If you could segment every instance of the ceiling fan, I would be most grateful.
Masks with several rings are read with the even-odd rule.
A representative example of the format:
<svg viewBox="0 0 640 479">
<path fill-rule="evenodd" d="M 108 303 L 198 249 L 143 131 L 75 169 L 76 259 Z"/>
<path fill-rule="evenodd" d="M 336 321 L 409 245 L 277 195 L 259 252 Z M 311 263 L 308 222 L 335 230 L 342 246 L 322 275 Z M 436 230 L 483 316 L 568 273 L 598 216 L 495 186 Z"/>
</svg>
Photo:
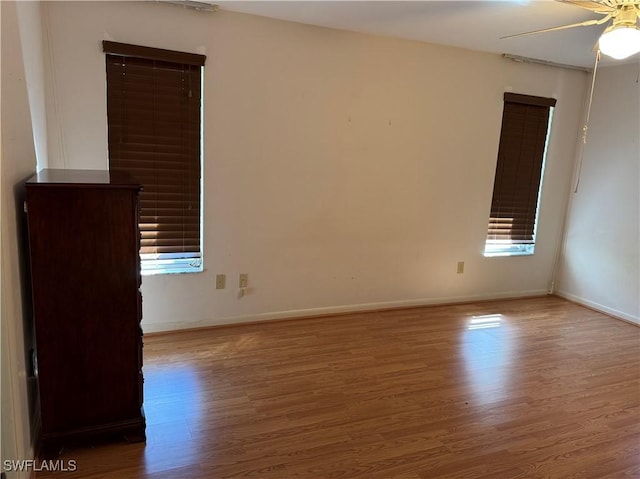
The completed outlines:
<svg viewBox="0 0 640 479">
<path fill-rule="evenodd" d="M 599 19 L 588 20 L 583 22 L 538 30 L 502 37 L 503 39 L 586 26 L 601 25 L 611 21 L 610 25 L 605 28 L 595 47 L 596 52 L 600 52 L 615 59 L 623 59 L 640 52 L 640 30 L 637 24 L 640 17 L 640 0 L 556 0 L 562 3 L 578 6 L 604 16 Z"/>
<path fill-rule="evenodd" d="M 597 68 L 601 53 L 618 60 L 625 59 L 640 52 L 640 28 L 638 28 L 638 19 L 640 19 L 640 0 L 556 0 L 556 1 L 580 7 L 604 16 L 599 19 L 589 20 L 577 23 L 500 37 L 504 39 L 587 26 L 600 25 L 611 22 L 604 30 L 594 48 L 595 54 L 595 63 L 591 80 L 591 85 L 585 123 L 582 129 L 582 143 L 586 143 Z M 575 186 L 574 193 L 577 193 L 582 165 L 582 151 L 581 149 L 578 170 L 578 174 Z"/>
</svg>

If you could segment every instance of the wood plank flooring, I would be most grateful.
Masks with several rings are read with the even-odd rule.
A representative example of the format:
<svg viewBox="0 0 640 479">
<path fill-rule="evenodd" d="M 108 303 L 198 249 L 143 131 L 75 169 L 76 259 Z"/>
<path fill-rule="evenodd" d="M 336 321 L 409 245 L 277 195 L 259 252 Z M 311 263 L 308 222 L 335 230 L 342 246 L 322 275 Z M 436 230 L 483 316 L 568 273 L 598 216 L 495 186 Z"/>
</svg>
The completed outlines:
<svg viewBox="0 0 640 479">
<path fill-rule="evenodd" d="M 66 450 L 60 459 L 77 461 L 76 472 L 38 473 L 37 478 L 154 478 L 302 478 L 495 479 L 640 478 L 640 328 L 554 297 L 421 308 L 245 325 L 170 333 L 145 338 L 145 407 L 148 437 L 146 445 L 122 443 Z"/>
</svg>

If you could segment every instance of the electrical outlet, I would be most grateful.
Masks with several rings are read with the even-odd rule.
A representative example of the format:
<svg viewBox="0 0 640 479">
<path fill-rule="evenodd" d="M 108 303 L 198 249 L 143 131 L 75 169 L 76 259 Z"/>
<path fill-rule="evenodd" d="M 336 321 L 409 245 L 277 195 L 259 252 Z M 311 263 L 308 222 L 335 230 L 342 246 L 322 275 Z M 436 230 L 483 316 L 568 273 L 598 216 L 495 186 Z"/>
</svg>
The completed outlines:
<svg viewBox="0 0 640 479">
<path fill-rule="evenodd" d="M 246 273 L 241 273 L 239 276 L 239 288 L 247 288 L 248 286 L 248 274 Z"/>
<path fill-rule="evenodd" d="M 457 264 L 457 274 L 461 274 L 464 273 L 464 263 L 463 261 L 459 261 Z"/>
<path fill-rule="evenodd" d="M 216 289 L 224 289 L 226 285 L 226 275 L 224 274 L 217 274 L 216 277 Z"/>
</svg>

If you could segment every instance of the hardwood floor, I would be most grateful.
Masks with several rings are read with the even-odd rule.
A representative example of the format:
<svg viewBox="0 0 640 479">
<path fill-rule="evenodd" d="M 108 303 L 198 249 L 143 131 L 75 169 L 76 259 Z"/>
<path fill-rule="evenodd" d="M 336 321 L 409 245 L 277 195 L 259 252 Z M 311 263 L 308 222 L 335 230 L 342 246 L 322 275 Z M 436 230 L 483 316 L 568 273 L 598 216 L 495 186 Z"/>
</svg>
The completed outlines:
<svg viewBox="0 0 640 479">
<path fill-rule="evenodd" d="M 288 478 L 508 479 L 577 478 L 640 478 L 640 328 L 554 297 L 432 307 L 234 326 L 145 337 L 145 408 L 148 434 L 146 445 L 120 443 L 64 451 L 61 460 L 76 460 L 76 472 L 38 473 L 37 478 Z"/>
</svg>

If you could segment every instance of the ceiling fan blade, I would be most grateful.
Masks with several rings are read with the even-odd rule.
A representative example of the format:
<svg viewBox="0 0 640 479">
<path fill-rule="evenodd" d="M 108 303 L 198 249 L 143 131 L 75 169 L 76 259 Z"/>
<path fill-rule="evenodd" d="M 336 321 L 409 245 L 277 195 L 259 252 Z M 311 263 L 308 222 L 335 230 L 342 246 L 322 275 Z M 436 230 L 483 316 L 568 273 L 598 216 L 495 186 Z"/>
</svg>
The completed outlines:
<svg viewBox="0 0 640 479">
<path fill-rule="evenodd" d="M 601 19 L 597 20 L 588 20 L 583 22 L 572 24 L 549 28 L 533 31 L 500 37 L 500 39 L 505 39 L 519 37 L 529 35 L 562 30 L 585 26 L 598 25 L 604 23 L 614 16 L 612 12 Z"/>
<path fill-rule="evenodd" d="M 600 2 L 589 0 L 555 0 L 558 2 L 576 6 L 598 13 L 605 14 L 615 12 L 616 8 Z"/>
</svg>

